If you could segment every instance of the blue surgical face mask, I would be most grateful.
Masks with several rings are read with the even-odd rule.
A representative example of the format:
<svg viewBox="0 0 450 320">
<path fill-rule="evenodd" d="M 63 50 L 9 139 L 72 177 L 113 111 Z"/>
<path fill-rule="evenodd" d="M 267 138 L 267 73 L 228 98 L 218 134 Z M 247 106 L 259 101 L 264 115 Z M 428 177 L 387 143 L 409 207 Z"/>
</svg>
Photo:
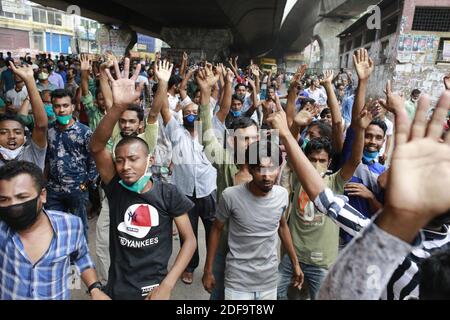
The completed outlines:
<svg viewBox="0 0 450 320">
<path fill-rule="evenodd" d="M 61 125 L 65 125 L 69 124 L 71 119 L 72 119 L 72 115 L 61 116 L 57 115 L 56 114 L 56 119 Z"/>
<path fill-rule="evenodd" d="M 236 118 L 240 117 L 242 115 L 242 111 L 231 111 L 232 116 Z"/>
<path fill-rule="evenodd" d="M 365 150 L 364 149 L 363 156 L 363 162 L 367 163 L 371 163 L 372 162 L 378 157 L 379 153 L 378 151 L 374 152 L 369 152 Z"/>
<path fill-rule="evenodd" d="M 53 108 L 52 104 L 44 104 L 45 108 L 48 118 L 55 118 L 56 115 L 55 114 L 53 110 Z"/>
<path fill-rule="evenodd" d="M 184 116 L 183 122 L 184 126 L 188 128 L 193 128 L 196 120 L 198 119 L 198 115 L 191 114 L 185 117 Z"/>
</svg>

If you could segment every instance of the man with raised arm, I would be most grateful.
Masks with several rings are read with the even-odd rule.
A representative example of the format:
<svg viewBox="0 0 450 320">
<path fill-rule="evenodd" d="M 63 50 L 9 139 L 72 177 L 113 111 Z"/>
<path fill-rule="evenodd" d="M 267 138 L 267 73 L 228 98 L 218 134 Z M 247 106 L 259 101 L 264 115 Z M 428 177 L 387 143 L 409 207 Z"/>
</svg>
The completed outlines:
<svg viewBox="0 0 450 320">
<path fill-rule="evenodd" d="M 110 205 L 110 249 L 111 263 L 106 291 L 113 299 L 169 299 L 172 289 L 190 260 L 195 249 L 196 242 L 187 213 L 193 206 L 192 202 L 179 192 L 175 186 L 160 182 L 154 182 L 148 172 L 150 157 L 148 146 L 143 140 L 137 137 L 125 137 L 115 147 L 115 160 L 106 147 L 114 127 L 124 110 L 140 95 L 142 88 L 135 89 L 135 82 L 139 73 L 139 64 L 132 78 L 128 79 L 130 61 L 126 57 L 124 68 L 125 78 L 118 73 L 116 81 L 107 69 L 108 76 L 112 83 L 113 106 L 101 121 L 95 132 L 90 146 L 95 160 L 98 166 L 104 189 Z M 172 223 L 173 219 L 184 242 L 171 270 L 167 272 L 168 262 L 172 252 Z M 169 65 L 160 66 L 159 80 L 161 86 L 166 85 L 170 74 Z M 114 63 L 118 70 L 118 65 Z"/>
</svg>

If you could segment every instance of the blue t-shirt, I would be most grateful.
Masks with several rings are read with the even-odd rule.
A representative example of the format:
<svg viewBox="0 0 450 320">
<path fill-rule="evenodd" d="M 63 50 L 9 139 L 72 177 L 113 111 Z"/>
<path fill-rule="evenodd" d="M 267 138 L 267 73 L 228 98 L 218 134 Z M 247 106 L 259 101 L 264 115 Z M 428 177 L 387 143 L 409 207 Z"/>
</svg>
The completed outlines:
<svg viewBox="0 0 450 320">
<path fill-rule="evenodd" d="M 374 161 L 370 162 L 362 161 L 354 172 L 353 176 L 349 182 L 359 183 L 362 184 L 370 190 L 374 194 L 378 201 L 383 202 L 383 192 L 378 184 L 378 178 L 386 169 L 384 166 Z M 360 197 L 352 196 L 348 196 L 348 194 L 344 193 L 349 199 L 349 204 L 365 216 L 371 218 L 373 213 L 367 200 Z M 353 130 L 350 126 L 347 131 L 341 156 L 340 169 L 346 161 L 351 157 L 352 146 L 355 135 Z M 346 244 L 351 240 L 351 236 L 341 230 L 341 237 Z"/>
</svg>

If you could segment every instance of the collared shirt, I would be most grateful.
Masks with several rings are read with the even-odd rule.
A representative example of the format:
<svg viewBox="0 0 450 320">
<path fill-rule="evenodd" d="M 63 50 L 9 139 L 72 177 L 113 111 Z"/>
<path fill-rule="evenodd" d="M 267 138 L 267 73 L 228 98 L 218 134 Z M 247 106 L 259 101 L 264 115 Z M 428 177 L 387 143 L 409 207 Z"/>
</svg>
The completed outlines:
<svg viewBox="0 0 450 320">
<path fill-rule="evenodd" d="M 82 222 L 80 218 L 66 213 L 54 211 L 44 211 L 51 223 L 54 233 L 48 250 L 34 266 L 27 256 L 19 235 L 1 220 L 0 223 L 0 300 L 22 300 L 26 299 L 39 300 L 70 300 L 69 280 L 71 264 L 75 266 L 80 274 L 90 268 L 94 268 L 94 264 L 89 254 L 89 250 L 84 236 Z"/>
<path fill-rule="evenodd" d="M 189 132 L 172 117 L 165 129 L 168 137 L 172 143 L 173 147 L 173 155 L 172 160 L 175 165 L 173 173 L 172 181 L 179 189 L 183 193 L 188 196 L 193 196 L 195 191 L 196 198 L 202 198 L 207 196 L 213 192 L 216 188 L 216 184 L 217 172 L 208 159 L 205 154 L 203 146 L 199 143 L 197 138 L 193 138 Z"/>
<path fill-rule="evenodd" d="M 50 169 L 49 174 L 48 189 L 56 192 L 71 193 L 76 191 L 80 191 L 80 184 L 96 180 L 98 174 L 94 160 L 89 150 L 89 145 L 92 133 L 92 131 L 86 126 L 77 121 L 73 125 L 62 131 L 56 123 L 51 125 L 48 131 L 48 140 L 47 157 Z"/>
<path fill-rule="evenodd" d="M 53 72 L 49 75 L 48 80 L 52 84 L 58 88 L 56 89 L 64 89 L 64 81 L 61 75 L 55 72 Z"/>
</svg>

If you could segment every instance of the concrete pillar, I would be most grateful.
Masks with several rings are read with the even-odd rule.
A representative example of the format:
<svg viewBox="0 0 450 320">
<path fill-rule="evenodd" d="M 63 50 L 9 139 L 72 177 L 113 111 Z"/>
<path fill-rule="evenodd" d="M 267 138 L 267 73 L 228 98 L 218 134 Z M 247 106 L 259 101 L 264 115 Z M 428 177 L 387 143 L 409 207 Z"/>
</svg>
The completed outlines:
<svg viewBox="0 0 450 320">
<path fill-rule="evenodd" d="M 321 59 L 319 64 L 316 68 L 327 69 L 339 69 L 339 38 L 336 36 L 339 34 L 352 24 L 355 21 L 352 19 L 342 19 L 324 18 L 315 25 L 313 33 L 313 38 L 318 40 L 320 45 L 321 53 Z"/>
<path fill-rule="evenodd" d="M 208 61 L 217 61 L 227 57 L 229 53 L 229 48 L 233 41 L 233 37 L 231 31 L 228 29 L 211 29 L 189 28 L 163 28 L 161 34 L 162 39 L 172 47 L 174 48 L 190 50 L 203 50 L 205 57 Z"/>
</svg>

